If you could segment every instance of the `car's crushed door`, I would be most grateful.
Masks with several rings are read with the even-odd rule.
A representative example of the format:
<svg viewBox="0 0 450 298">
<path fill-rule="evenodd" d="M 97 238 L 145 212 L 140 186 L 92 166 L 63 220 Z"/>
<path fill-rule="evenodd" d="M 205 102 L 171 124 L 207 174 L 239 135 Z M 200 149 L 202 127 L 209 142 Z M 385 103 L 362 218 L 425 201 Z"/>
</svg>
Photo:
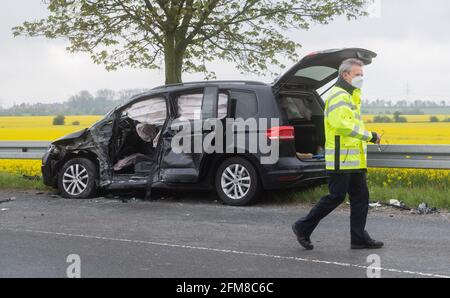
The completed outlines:
<svg viewBox="0 0 450 298">
<path fill-rule="evenodd" d="M 92 136 L 93 144 L 99 163 L 99 186 L 102 187 L 106 186 L 112 183 L 113 175 L 110 152 L 111 152 L 111 140 L 113 136 L 114 130 L 114 113 L 110 113 L 112 114 L 107 115 L 104 120 L 97 123 L 90 129 L 90 135 Z"/>
<path fill-rule="evenodd" d="M 205 153 L 203 146 L 203 141 L 207 134 L 214 133 L 212 129 L 205 128 L 205 121 L 214 121 L 217 117 L 218 103 L 218 88 L 213 86 L 202 89 L 192 90 L 172 95 L 174 112 L 176 116 L 172 118 L 162 136 L 161 160 L 159 177 L 161 182 L 170 183 L 196 183 L 199 179 L 200 169 Z"/>
</svg>

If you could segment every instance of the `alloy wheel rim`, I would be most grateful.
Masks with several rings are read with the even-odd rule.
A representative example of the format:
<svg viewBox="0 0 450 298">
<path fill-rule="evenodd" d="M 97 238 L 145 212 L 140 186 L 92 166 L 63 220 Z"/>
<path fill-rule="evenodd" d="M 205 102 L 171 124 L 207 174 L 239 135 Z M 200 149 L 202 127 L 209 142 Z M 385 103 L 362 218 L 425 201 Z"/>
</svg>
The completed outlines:
<svg viewBox="0 0 450 298">
<path fill-rule="evenodd" d="M 247 195 L 250 189 L 252 181 L 249 173 L 247 169 L 243 165 L 237 164 L 232 164 L 227 167 L 223 172 L 221 178 L 221 186 L 223 191 L 230 199 L 237 200 L 241 199 Z"/>
<path fill-rule="evenodd" d="M 63 175 L 63 186 L 65 191 L 69 194 L 73 196 L 79 195 L 85 191 L 87 187 L 89 178 L 88 172 L 84 166 L 80 164 L 74 164 L 67 168 Z"/>
</svg>

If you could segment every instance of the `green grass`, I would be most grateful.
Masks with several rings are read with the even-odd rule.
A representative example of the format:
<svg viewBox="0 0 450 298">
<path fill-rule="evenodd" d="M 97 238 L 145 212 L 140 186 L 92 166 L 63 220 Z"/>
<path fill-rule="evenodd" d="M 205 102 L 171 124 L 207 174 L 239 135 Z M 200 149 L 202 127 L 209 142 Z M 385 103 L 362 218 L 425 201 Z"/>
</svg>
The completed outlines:
<svg viewBox="0 0 450 298">
<path fill-rule="evenodd" d="M 370 196 L 370 201 L 377 201 L 387 203 L 392 199 L 402 201 L 410 208 L 417 208 L 419 204 L 424 202 L 428 204 L 429 207 L 437 207 L 435 208 L 450 210 L 450 194 L 439 189 L 431 187 L 414 187 L 410 188 L 404 187 L 395 187 L 391 188 L 382 186 L 369 186 Z M 328 195 L 328 189 L 326 185 L 300 190 L 295 190 L 276 192 L 273 196 L 275 201 L 279 203 L 315 203 L 323 196 Z"/>
<path fill-rule="evenodd" d="M 6 173 L 0 173 L 0 189 L 4 189 L 12 190 L 16 189 L 25 190 L 50 190 L 50 188 L 44 185 L 41 179 L 32 180 L 24 178 L 23 176 Z"/>
</svg>

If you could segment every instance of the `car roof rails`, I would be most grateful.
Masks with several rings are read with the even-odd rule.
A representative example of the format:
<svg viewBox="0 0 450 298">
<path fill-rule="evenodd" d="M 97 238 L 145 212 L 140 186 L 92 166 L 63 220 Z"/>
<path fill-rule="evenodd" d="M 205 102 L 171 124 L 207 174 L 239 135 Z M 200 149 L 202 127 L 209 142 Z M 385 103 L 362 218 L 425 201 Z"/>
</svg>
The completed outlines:
<svg viewBox="0 0 450 298">
<path fill-rule="evenodd" d="M 219 84 L 233 84 L 252 85 L 263 86 L 268 85 L 262 82 L 255 81 L 235 80 L 218 80 L 214 81 L 197 81 L 173 84 L 163 85 L 154 88 L 151 90 L 154 90 L 173 87 L 177 87 L 193 85 L 198 85 Z"/>
</svg>

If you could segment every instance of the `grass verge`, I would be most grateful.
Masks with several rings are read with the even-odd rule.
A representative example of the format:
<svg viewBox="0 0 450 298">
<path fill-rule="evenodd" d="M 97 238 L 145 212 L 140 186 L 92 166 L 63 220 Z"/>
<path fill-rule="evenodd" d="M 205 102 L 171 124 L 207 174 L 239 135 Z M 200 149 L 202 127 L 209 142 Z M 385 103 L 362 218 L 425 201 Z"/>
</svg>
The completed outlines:
<svg viewBox="0 0 450 298">
<path fill-rule="evenodd" d="M 369 186 L 370 196 L 370 201 L 376 201 L 389 203 L 389 200 L 394 199 L 402 201 L 410 208 L 417 208 L 420 203 L 426 203 L 428 206 L 443 209 L 450 210 L 450 196 L 449 192 L 444 192 L 440 189 L 429 187 L 392 187 L 378 186 Z M 315 203 L 323 196 L 328 195 L 328 187 L 325 185 L 315 187 L 301 190 L 293 190 L 278 192 L 274 194 L 275 201 L 282 203 Z"/>
<path fill-rule="evenodd" d="M 42 179 L 29 179 L 25 178 L 21 175 L 0 172 L 0 189 L 4 189 L 33 190 L 38 190 L 42 191 L 47 190 L 52 190 L 43 184 Z"/>
</svg>

